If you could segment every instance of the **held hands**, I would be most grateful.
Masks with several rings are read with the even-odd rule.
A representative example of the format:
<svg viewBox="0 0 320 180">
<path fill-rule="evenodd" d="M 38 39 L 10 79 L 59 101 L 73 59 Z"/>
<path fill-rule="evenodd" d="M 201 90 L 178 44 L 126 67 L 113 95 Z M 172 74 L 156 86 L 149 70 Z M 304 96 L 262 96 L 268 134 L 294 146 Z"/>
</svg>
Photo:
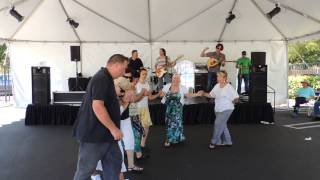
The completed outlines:
<svg viewBox="0 0 320 180">
<path fill-rule="evenodd" d="M 151 92 L 146 90 L 145 88 L 144 91 L 144 96 L 148 96 L 151 95 Z"/>
<path fill-rule="evenodd" d="M 199 96 L 204 96 L 205 94 L 206 93 L 202 90 L 198 91 L 196 94 Z"/>
<path fill-rule="evenodd" d="M 158 92 L 160 93 L 158 93 L 160 97 L 164 97 L 165 95 L 165 91 L 164 93 L 161 89 L 161 91 Z"/>
<path fill-rule="evenodd" d="M 201 90 L 197 92 L 196 95 L 197 96 L 203 96 L 204 91 L 202 90 Z"/>
<path fill-rule="evenodd" d="M 111 133 L 114 138 L 114 140 L 118 140 L 122 139 L 123 135 L 120 129 L 116 127 L 112 129 L 110 129 L 110 131 Z"/>
</svg>

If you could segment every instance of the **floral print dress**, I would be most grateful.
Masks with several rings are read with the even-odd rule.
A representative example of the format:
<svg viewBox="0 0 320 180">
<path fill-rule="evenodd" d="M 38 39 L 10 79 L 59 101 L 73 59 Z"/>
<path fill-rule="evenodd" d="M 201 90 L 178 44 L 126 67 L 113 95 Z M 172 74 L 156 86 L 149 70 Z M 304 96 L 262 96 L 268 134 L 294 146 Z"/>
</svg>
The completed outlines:
<svg viewBox="0 0 320 180">
<path fill-rule="evenodd" d="M 166 102 L 165 100 L 166 110 L 165 119 L 167 134 L 167 142 L 170 143 L 178 143 L 185 140 L 185 137 L 183 131 L 183 106 L 180 101 L 181 97 L 181 95 L 179 92 L 173 93 L 169 90 L 167 94 L 166 95 Z"/>
</svg>

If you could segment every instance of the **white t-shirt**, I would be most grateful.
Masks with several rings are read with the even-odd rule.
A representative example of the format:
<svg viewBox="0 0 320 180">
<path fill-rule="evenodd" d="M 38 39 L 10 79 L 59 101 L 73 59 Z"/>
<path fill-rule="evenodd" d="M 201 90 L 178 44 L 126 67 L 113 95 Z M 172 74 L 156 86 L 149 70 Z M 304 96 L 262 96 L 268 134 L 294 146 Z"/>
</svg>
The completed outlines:
<svg viewBox="0 0 320 180">
<path fill-rule="evenodd" d="M 138 82 L 136 85 L 136 89 L 138 94 L 139 93 L 141 92 L 143 88 L 147 90 L 148 92 L 150 89 L 150 87 L 148 83 L 146 81 L 143 85 L 141 82 Z M 139 108 L 148 107 L 148 96 L 143 97 L 138 103 L 137 101 L 137 107 Z"/>
<path fill-rule="evenodd" d="M 222 88 L 221 88 L 219 83 L 217 84 L 216 84 L 212 90 L 211 89 L 210 95 L 215 98 L 215 111 L 217 112 L 221 112 L 227 110 L 233 110 L 234 108 L 233 100 L 239 97 L 238 93 L 235 90 L 230 84 L 225 84 L 227 85 Z"/>
<path fill-rule="evenodd" d="M 188 89 L 184 86 L 180 85 L 179 88 L 179 92 L 181 96 L 181 99 L 180 100 L 181 104 L 184 104 L 184 98 L 185 94 L 189 93 L 188 92 Z M 162 91 L 165 93 L 169 92 L 170 86 L 171 88 L 171 83 L 168 83 L 170 84 L 166 84 L 163 88 Z M 165 102 L 166 101 L 165 96 L 164 96 L 161 101 L 164 105 Z"/>
</svg>

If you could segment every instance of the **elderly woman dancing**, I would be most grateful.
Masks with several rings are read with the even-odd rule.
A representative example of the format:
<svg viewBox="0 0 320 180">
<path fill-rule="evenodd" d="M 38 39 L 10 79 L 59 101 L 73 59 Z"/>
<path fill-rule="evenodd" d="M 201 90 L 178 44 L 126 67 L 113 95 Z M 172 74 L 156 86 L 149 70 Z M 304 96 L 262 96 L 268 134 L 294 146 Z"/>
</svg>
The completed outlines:
<svg viewBox="0 0 320 180">
<path fill-rule="evenodd" d="M 166 134 L 166 140 L 164 146 L 167 147 L 171 146 L 171 144 L 175 144 L 181 142 L 185 140 L 185 138 L 183 130 L 183 111 L 184 97 L 192 97 L 201 96 L 201 93 L 188 93 L 188 92 L 187 88 L 181 85 L 180 84 L 180 75 L 176 74 L 172 76 L 172 83 L 165 85 L 162 90 L 161 95 L 163 97 L 161 102 L 165 104 L 166 106 L 165 120 L 167 133 Z"/>
<path fill-rule="evenodd" d="M 213 135 L 210 143 L 209 146 L 210 149 L 214 149 L 216 145 L 217 146 L 221 145 L 232 146 L 232 142 L 230 134 L 227 126 L 227 122 L 234 108 L 234 103 L 238 100 L 239 96 L 235 89 L 227 82 L 227 72 L 225 71 L 221 71 L 217 73 L 217 78 L 218 84 L 216 84 L 209 94 L 208 93 L 202 92 L 203 95 L 211 98 L 215 98 L 215 111 L 216 117 L 213 130 Z"/>
</svg>

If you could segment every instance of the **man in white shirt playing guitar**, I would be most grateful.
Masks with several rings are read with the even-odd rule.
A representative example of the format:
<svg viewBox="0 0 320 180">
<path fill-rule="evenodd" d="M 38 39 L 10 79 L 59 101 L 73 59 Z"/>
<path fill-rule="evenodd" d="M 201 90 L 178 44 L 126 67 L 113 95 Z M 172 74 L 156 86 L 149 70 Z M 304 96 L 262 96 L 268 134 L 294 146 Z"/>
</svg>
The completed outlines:
<svg viewBox="0 0 320 180">
<path fill-rule="evenodd" d="M 214 52 L 206 52 L 209 48 L 210 47 L 205 47 L 207 48 L 203 49 L 200 55 L 202 57 L 209 57 L 207 64 L 208 72 L 207 91 L 209 93 L 217 82 L 217 72 L 221 71 L 220 70 L 220 67 L 225 65 L 225 54 L 221 53 L 224 47 L 223 46 L 220 42 L 216 46 L 216 51 Z"/>
</svg>

